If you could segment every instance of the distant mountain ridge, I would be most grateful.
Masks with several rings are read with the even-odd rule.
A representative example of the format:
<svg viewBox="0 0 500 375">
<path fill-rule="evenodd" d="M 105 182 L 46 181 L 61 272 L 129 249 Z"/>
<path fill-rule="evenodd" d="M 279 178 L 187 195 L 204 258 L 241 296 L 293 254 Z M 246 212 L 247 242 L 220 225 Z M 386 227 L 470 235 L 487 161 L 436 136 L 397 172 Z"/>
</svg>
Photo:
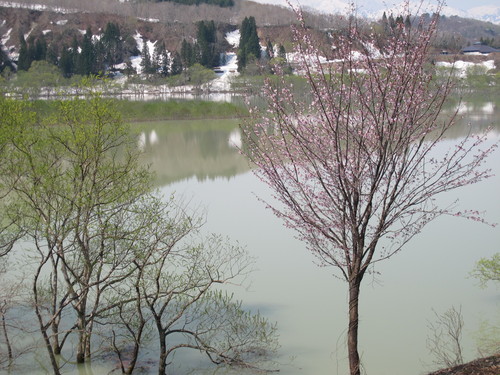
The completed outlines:
<svg viewBox="0 0 500 375">
<path fill-rule="evenodd" d="M 444 6 L 440 13 L 448 17 L 457 16 L 464 18 L 469 18 L 489 22 L 500 25 L 500 5 L 491 4 L 489 5 L 473 7 L 466 9 L 459 9 L 449 6 Z M 401 13 L 404 9 L 406 2 L 402 2 L 389 6 L 380 0 L 373 0 L 368 4 L 358 3 L 356 11 L 357 15 L 370 19 L 376 20 L 381 18 L 384 10 L 388 16 L 391 12 L 395 15 Z M 352 11 L 349 1 L 341 0 L 315 0 L 307 2 L 298 1 L 303 7 L 311 12 L 329 14 L 341 14 L 346 15 Z M 423 3 L 415 0 L 410 3 L 411 14 L 422 13 L 431 13 L 436 7 L 436 3 L 428 0 Z M 282 0 L 253 0 L 262 3 L 271 3 L 276 4 Z M 296 2 L 292 0 L 292 4 Z"/>
<path fill-rule="evenodd" d="M 500 6 L 494 5 L 490 5 L 488 6 L 484 6 L 474 7 L 467 10 L 463 10 L 455 8 L 449 6 L 445 6 L 441 9 L 440 14 L 449 17 L 457 16 L 463 18 L 469 18 L 500 25 Z M 407 8 L 405 3 L 400 3 L 386 9 L 382 9 L 366 14 L 367 18 L 374 19 L 380 19 L 385 11 L 388 16 L 391 12 L 395 15 L 403 14 L 407 12 Z M 409 10 L 411 15 L 426 13 L 432 13 L 436 9 L 436 5 L 431 3 L 426 3 L 422 4 L 414 2 L 410 4 Z"/>
</svg>

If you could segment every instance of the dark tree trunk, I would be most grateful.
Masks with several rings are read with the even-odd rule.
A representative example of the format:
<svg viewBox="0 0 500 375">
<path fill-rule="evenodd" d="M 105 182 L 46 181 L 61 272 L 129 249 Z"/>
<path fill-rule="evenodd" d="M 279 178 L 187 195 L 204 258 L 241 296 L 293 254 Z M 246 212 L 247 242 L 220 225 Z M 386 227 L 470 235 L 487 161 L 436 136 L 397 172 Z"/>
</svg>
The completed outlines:
<svg viewBox="0 0 500 375">
<path fill-rule="evenodd" d="M 52 347 L 49 336 L 48 336 L 46 328 L 44 328 L 42 316 L 38 307 L 36 305 L 35 310 L 36 314 L 40 324 L 41 330 L 42 335 L 45 343 L 45 345 L 48 351 L 50 362 L 52 366 L 54 373 L 54 375 L 61 375 L 61 373 L 54 353 L 52 349 Z"/>
<path fill-rule="evenodd" d="M 166 336 L 163 330 L 160 330 L 159 334 L 160 348 L 159 366 L 158 371 L 158 375 L 166 375 L 166 361 L 167 357 L 166 342 Z"/>
<path fill-rule="evenodd" d="M 76 362 L 79 363 L 84 363 L 85 361 L 86 339 L 86 335 L 85 314 L 80 311 L 78 311 L 78 318 L 77 322 L 78 332 L 78 338 L 76 358 Z"/>
<path fill-rule="evenodd" d="M 2 325 L 5 341 L 7 347 L 8 353 L 9 366 L 12 364 L 13 360 L 13 353 L 12 348 L 7 330 L 7 327 L 5 319 L 5 314 L 2 313 Z"/>
<path fill-rule="evenodd" d="M 359 301 L 360 285 L 361 281 L 359 278 L 355 278 L 349 282 L 349 314 L 348 337 L 348 354 L 350 371 L 350 375 L 360 375 L 360 360 L 358 350 L 358 329 L 359 313 L 358 315 L 359 307 L 358 303 Z"/>
</svg>

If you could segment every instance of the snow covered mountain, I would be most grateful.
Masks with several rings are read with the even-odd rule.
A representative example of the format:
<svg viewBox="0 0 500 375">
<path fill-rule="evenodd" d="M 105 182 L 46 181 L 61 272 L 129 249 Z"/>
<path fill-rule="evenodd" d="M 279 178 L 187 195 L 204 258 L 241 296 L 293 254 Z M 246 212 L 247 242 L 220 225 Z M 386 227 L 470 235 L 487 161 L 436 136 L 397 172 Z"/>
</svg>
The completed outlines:
<svg viewBox="0 0 500 375">
<path fill-rule="evenodd" d="M 448 17 L 455 16 L 477 19 L 483 21 L 491 22 L 496 24 L 500 24 L 500 5 L 483 5 L 465 9 L 463 7 L 451 6 L 444 6 L 440 13 Z M 388 15 L 392 13 L 395 15 L 406 14 L 405 7 L 406 2 L 388 2 L 384 0 L 355 0 L 357 14 L 372 19 L 377 19 L 381 18 L 384 11 Z M 350 12 L 350 0 L 290 0 L 291 3 L 316 12 L 346 14 Z M 432 13 L 436 8 L 436 1 L 429 0 L 422 2 L 415 0 L 410 2 L 410 8 L 411 14 L 428 13 Z M 256 2 L 273 4 L 287 6 L 286 0 L 251 0 Z M 491 0 L 495 3 L 499 0 Z"/>
<path fill-rule="evenodd" d="M 466 12 L 468 17 L 494 23 L 500 25 L 500 6 L 496 5 L 491 5 L 487 6 L 483 6 L 475 7 L 470 9 Z"/>
<path fill-rule="evenodd" d="M 448 17 L 453 16 L 458 16 L 464 18 L 468 18 L 477 19 L 482 21 L 491 22 L 495 24 L 500 24 L 500 6 L 494 5 L 487 5 L 485 6 L 479 6 L 464 10 L 448 6 L 444 6 L 441 10 L 441 14 Z M 405 7 L 405 3 L 400 3 L 398 4 L 386 9 L 382 9 L 367 15 L 369 18 L 380 19 L 385 11 L 388 16 L 391 13 L 395 15 L 406 14 L 408 9 Z M 436 5 L 431 3 L 423 4 L 411 2 L 409 9 L 411 14 L 432 13 L 436 9 Z"/>
</svg>

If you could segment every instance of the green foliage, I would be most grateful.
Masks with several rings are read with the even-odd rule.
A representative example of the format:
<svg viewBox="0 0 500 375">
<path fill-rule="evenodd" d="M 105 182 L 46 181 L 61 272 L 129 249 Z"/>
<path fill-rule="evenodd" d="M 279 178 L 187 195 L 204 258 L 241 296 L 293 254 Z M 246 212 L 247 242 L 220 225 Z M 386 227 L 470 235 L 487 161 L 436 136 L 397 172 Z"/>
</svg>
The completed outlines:
<svg viewBox="0 0 500 375">
<path fill-rule="evenodd" d="M 217 42 L 217 30 L 214 21 L 200 21 L 196 23 L 197 28 L 196 39 L 196 43 L 191 43 L 184 39 L 181 46 L 180 57 L 184 69 L 192 66 L 197 63 L 205 67 L 210 69 L 218 65 L 219 65 L 219 56 L 222 51 L 220 49 Z"/>
<path fill-rule="evenodd" d="M 240 31 L 240 37 L 238 53 L 238 71 L 242 71 L 246 66 L 252 56 L 256 59 L 260 59 L 261 55 L 261 49 L 257 32 L 257 28 L 254 16 L 245 17 L 242 23 Z"/>
<path fill-rule="evenodd" d="M 471 275 L 479 280 L 481 287 L 485 288 L 488 282 L 500 282 L 500 253 L 495 253 L 490 259 L 486 258 L 482 258 L 477 262 L 475 267 L 471 274 Z"/>
<path fill-rule="evenodd" d="M 49 93 L 64 83 L 63 77 L 57 67 L 45 61 L 34 61 L 27 72 L 22 71 L 18 73 L 18 77 L 16 83 L 17 87 L 22 88 L 25 93 L 39 94 L 42 89 L 46 89 Z"/>
<path fill-rule="evenodd" d="M 493 322 L 489 321 L 482 321 L 479 327 L 479 330 L 474 333 L 475 337 L 479 354 L 484 357 L 494 355 L 500 353 L 500 312 L 498 312 L 496 318 Z"/>
<path fill-rule="evenodd" d="M 200 101 L 182 101 L 171 100 L 167 101 L 153 101 L 141 102 L 135 101 L 131 102 L 127 101 L 115 101 L 116 108 L 127 121 L 167 120 L 168 119 L 197 119 L 220 118 L 233 118 L 242 115 L 245 111 L 243 107 L 239 107 L 231 103 L 227 103 Z"/>
<path fill-rule="evenodd" d="M 195 88 L 199 89 L 201 85 L 208 82 L 216 77 L 216 76 L 212 69 L 208 69 L 201 65 L 197 63 L 188 68 L 184 73 L 187 78 L 187 83 L 195 86 Z"/>
<path fill-rule="evenodd" d="M 31 283 L 29 292 L 54 373 L 59 375 L 61 364 L 56 357 L 68 337 L 74 337 L 76 361 L 82 363 L 94 355 L 92 335 L 98 331 L 101 339 L 108 340 L 123 367 L 127 361 L 127 372 L 131 373 L 140 350 L 146 350 L 144 337 L 153 339 L 152 330 L 157 330 L 156 341 L 160 343 L 159 372 L 166 373 L 167 359 L 179 348 L 192 348 L 207 354 L 216 364 L 244 364 L 256 359 L 251 355 L 256 350 L 265 354 L 272 353 L 277 345 L 275 326 L 258 314 L 247 312 L 232 297 L 213 290 L 215 286 L 239 280 L 249 272 L 251 259 L 243 248 L 218 235 L 201 236 L 199 230 L 204 220 L 173 200 L 166 201 L 151 192 L 152 174 L 139 164 L 137 144 L 115 107 L 116 102 L 92 93 L 81 99 L 54 102 L 56 110 L 52 116 L 39 116 L 44 120 L 38 122 L 30 102 L 0 98 L 0 155 L 5 151 L 7 156 L 0 165 L 1 181 L 9 195 L 3 202 L 1 222 L 10 222 L 32 247 L 34 272 L 26 280 Z M 124 360 L 121 355 L 134 344 L 135 356 L 132 361 Z M 177 334 L 181 344 L 169 338 Z M 70 328 L 60 332 L 59 324 Z M 55 276 L 47 279 L 42 274 L 50 274 Z M 127 341 L 118 342 L 121 336 Z"/>
</svg>

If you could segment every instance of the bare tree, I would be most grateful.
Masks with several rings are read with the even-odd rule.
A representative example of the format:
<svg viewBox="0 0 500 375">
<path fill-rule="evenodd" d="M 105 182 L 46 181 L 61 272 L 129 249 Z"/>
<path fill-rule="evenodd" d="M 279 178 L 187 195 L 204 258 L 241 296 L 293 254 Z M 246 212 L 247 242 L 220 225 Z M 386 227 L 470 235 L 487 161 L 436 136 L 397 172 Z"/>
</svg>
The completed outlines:
<svg viewBox="0 0 500 375">
<path fill-rule="evenodd" d="M 28 335 L 32 326 L 28 323 L 32 318 L 32 314 L 26 314 L 26 308 L 23 304 L 24 292 L 23 277 L 7 275 L 7 270 L 11 265 L 5 261 L 6 257 L 0 259 L 0 284 L 2 287 L 0 290 L 0 370 L 5 370 L 12 371 L 15 365 L 15 361 L 19 358 L 32 350 L 33 346 L 31 342 L 22 337 Z"/>
<path fill-rule="evenodd" d="M 246 366 L 254 366 L 255 360 L 261 361 L 276 349 L 275 327 L 258 314 L 244 311 L 241 304 L 222 292 L 213 291 L 216 285 L 241 282 L 250 269 L 251 260 L 245 250 L 238 246 L 230 244 L 226 239 L 218 235 L 211 235 L 206 238 L 200 236 L 199 230 L 204 219 L 196 214 L 189 214 L 172 199 L 167 205 L 152 200 L 144 202 L 150 210 L 135 210 L 157 219 L 156 223 L 138 243 L 134 265 L 135 269 L 134 276 L 125 283 L 115 286 L 113 296 L 120 296 L 115 308 L 110 311 L 109 321 L 115 328 L 111 338 L 112 346 L 120 361 L 123 373 L 131 373 L 137 362 L 139 350 L 143 348 L 142 338 L 146 331 L 149 337 L 154 331 L 159 345 L 158 374 L 166 374 L 172 356 L 178 349 L 192 349 L 206 354 L 213 363 Z M 262 355 L 258 358 L 252 355 L 257 352 Z"/>
<path fill-rule="evenodd" d="M 451 367 L 459 365 L 463 363 L 462 347 L 461 342 L 462 334 L 464 323 L 461 308 L 457 309 L 453 306 L 441 315 L 434 311 L 435 317 L 435 322 L 429 321 L 428 328 L 430 332 L 427 341 L 427 346 L 430 352 L 435 358 L 434 363 L 440 366 Z"/>
<path fill-rule="evenodd" d="M 436 195 L 486 179 L 490 173 L 481 168 L 485 159 L 497 145 L 481 147 L 486 139 L 485 135 L 469 135 L 444 152 L 446 132 L 453 126 L 453 118 L 440 118 L 441 109 L 452 88 L 451 78 L 437 85 L 433 79 L 433 68 L 428 62 L 431 40 L 436 29 L 437 16 L 428 24 L 421 23 L 415 28 L 397 27 L 394 33 L 379 43 L 374 35 L 361 33 L 355 18 L 351 17 L 349 27 L 341 34 L 333 35 L 327 52 L 333 51 L 333 60 L 325 61 L 319 45 L 311 39 L 301 14 L 297 11 L 301 26 L 294 29 L 297 61 L 296 70 L 306 78 L 309 91 L 296 93 L 282 74 L 278 81 L 267 81 L 262 96 L 269 101 L 265 110 L 252 109 L 256 123 L 241 127 L 246 140 L 243 151 L 256 166 L 255 173 L 270 186 L 278 203 L 269 204 L 275 214 L 296 231 L 322 265 L 336 267 L 348 285 L 349 322 L 347 335 L 350 373 L 360 375 L 360 361 L 358 350 L 359 297 L 363 278 L 375 263 L 387 259 L 397 252 L 428 223 L 440 215 L 447 214 L 483 221 L 475 211 L 454 211 L 454 207 L 438 207 L 435 200 Z"/>
</svg>

